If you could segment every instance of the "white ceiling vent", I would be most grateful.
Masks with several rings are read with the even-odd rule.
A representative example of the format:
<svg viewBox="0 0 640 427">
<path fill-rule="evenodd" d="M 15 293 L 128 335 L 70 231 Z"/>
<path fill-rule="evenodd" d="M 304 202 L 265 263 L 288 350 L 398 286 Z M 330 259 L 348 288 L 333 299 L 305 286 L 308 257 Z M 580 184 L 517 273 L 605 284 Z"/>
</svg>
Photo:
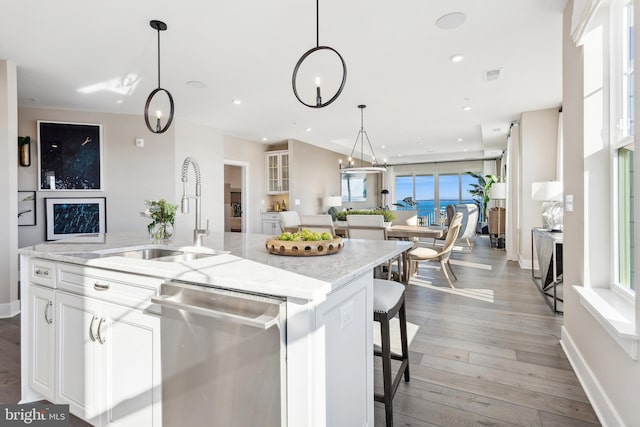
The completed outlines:
<svg viewBox="0 0 640 427">
<path fill-rule="evenodd" d="M 503 75 L 503 70 L 501 69 L 493 69 L 489 70 L 485 70 L 483 73 L 483 80 L 486 81 L 493 81 L 501 79 Z"/>
</svg>

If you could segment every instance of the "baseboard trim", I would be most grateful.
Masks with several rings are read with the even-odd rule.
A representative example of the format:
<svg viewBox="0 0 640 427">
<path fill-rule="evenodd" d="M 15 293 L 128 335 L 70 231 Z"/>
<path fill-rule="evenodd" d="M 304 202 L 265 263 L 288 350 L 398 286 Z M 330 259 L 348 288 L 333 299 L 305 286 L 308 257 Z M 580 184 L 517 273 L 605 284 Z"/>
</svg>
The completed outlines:
<svg viewBox="0 0 640 427">
<path fill-rule="evenodd" d="M 625 425 L 608 397 L 584 359 L 564 326 L 562 326 L 560 343 L 584 390 L 599 420 L 603 427 L 625 427 Z"/>
<path fill-rule="evenodd" d="M 21 301 L 17 300 L 9 303 L 0 304 L 0 318 L 11 318 L 15 316 L 20 313 L 20 302 Z"/>
</svg>

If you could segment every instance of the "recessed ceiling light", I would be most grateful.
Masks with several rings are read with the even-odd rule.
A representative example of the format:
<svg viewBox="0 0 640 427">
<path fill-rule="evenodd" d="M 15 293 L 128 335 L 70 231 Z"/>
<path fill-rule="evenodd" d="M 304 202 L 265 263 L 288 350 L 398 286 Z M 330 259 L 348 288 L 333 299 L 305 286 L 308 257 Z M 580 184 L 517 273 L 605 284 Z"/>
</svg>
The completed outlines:
<svg viewBox="0 0 640 427">
<path fill-rule="evenodd" d="M 402 157 L 402 154 L 399 154 L 396 156 L 401 157 Z"/>
<path fill-rule="evenodd" d="M 437 19 L 436 26 L 442 29 L 453 29 L 458 27 L 462 25 L 466 20 L 466 15 L 461 12 L 454 12 L 452 13 L 446 14 Z"/>
<path fill-rule="evenodd" d="M 381 148 L 384 149 L 386 148 L 386 145 L 381 145 Z"/>
<path fill-rule="evenodd" d="M 233 104 L 238 105 L 242 104 L 242 100 L 240 99 L 235 99 L 231 102 L 233 102 Z"/>
<path fill-rule="evenodd" d="M 455 63 L 460 62 L 464 59 L 464 55 L 460 54 L 455 54 L 450 57 L 450 60 Z"/>
<path fill-rule="evenodd" d="M 463 141 L 463 138 L 457 138 L 459 139 L 456 141 L 461 142 Z"/>
<path fill-rule="evenodd" d="M 122 101 L 124 100 L 120 99 L 116 101 L 117 104 L 121 104 L 124 102 Z"/>
<path fill-rule="evenodd" d="M 199 89 L 206 88 L 206 84 L 204 82 L 200 81 L 188 81 L 187 80 L 186 85 L 191 88 L 195 88 Z"/>
<path fill-rule="evenodd" d="M 312 131 L 312 129 L 310 128 L 306 128 L 307 133 L 308 132 Z"/>
<path fill-rule="evenodd" d="M 465 149 L 463 149 L 464 152 L 468 152 L 467 151 L 466 147 Z"/>
<path fill-rule="evenodd" d="M 470 111 L 471 109 L 471 107 L 469 106 L 464 106 L 463 109 L 465 111 Z"/>
<path fill-rule="evenodd" d="M 268 141 L 268 138 L 267 137 L 263 137 L 262 140 L 262 141 L 266 141 L 264 142 Z"/>
</svg>

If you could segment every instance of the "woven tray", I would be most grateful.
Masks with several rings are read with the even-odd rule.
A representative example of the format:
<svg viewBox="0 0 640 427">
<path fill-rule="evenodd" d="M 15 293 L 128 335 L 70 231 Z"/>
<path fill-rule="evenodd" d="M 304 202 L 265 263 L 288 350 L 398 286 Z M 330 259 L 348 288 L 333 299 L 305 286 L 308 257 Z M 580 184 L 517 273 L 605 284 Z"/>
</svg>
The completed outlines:
<svg viewBox="0 0 640 427">
<path fill-rule="evenodd" d="M 335 236 L 333 240 L 311 241 L 288 241 L 278 240 L 276 235 L 266 241 L 266 248 L 268 252 L 272 254 L 292 256 L 317 256 L 334 254 L 339 252 L 344 246 L 342 238 Z"/>
</svg>

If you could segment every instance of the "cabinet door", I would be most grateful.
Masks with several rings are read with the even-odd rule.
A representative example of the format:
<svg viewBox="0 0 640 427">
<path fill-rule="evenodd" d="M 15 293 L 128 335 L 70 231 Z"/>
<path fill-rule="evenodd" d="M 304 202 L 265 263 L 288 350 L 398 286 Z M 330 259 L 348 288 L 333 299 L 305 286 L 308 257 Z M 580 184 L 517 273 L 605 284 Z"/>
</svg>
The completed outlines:
<svg viewBox="0 0 640 427">
<path fill-rule="evenodd" d="M 57 357 L 58 363 L 58 384 L 56 390 L 56 404 L 69 404 L 70 412 L 97 426 L 100 414 L 99 399 L 99 394 L 101 387 L 96 371 L 99 367 L 99 354 L 96 337 L 99 320 L 99 311 L 100 303 L 95 300 L 58 291 L 56 298 L 56 339 L 58 343 Z"/>
<path fill-rule="evenodd" d="M 53 400 L 54 392 L 54 366 L 55 354 L 54 293 L 53 289 L 44 288 L 32 284 L 29 288 L 29 307 L 30 319 L 29 340 L 30 344 L 29 365 L 29 382 L 31 387 L 49 400 Z"/>
<path fill-rule="evenodd" d="M 281 191 L 280 186 L 280 180 L 279 157 L 277 154 L 267 154 L 267 167 L 268 193 L 277 193 Z"/>
<path fill-rule="evenodd" d="M 289 160 L 287 152 L 280 155 L 279 163 L 280 165 L 280 180 L 281 188 L 280 186 L 282 192 L 289 192 Z"/>
<path fill-rule="evenodd" d="M 157 316 L 133 310 L 114 304 L 104 303 L 102 307 L 102 316 L 104 320 L 99 331 L 102 351 L 102 362 L 101 371 L 103 375 L 104 392 L 103 401 L 103 425 L 129 427 L 160 426 L 162 421 L 161 405 L 160 320 Z"/>
</svg>

